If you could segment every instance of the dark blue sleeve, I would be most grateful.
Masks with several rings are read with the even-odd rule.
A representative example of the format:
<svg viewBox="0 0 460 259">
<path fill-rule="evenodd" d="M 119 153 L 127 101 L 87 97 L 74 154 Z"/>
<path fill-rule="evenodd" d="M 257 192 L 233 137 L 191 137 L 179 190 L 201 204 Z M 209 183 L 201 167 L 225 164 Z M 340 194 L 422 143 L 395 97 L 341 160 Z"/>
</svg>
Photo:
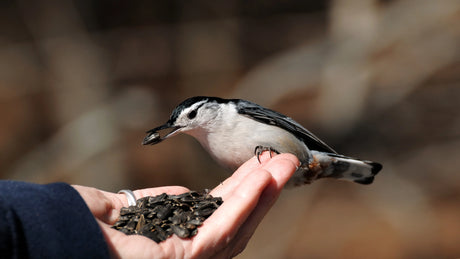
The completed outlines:
<svg viewBox="0 0 460 259">
<path fill-rule="evenodd" d="M 76 190 L 66 183 L 56 183 L 43 185 L 14 181 L 0 181 L 0 258 L 109 258 L 109 252 L 101 230 L 86 204 Z"/>
</svg>

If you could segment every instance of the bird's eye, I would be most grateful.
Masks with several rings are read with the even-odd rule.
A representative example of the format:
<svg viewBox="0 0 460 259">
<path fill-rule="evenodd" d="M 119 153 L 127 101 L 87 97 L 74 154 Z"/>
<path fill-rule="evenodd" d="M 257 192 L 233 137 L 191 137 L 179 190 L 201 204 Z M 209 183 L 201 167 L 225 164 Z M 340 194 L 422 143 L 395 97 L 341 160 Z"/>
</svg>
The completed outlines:
<svg viewBox="0 0 460 259">
<path fill-rule="evenodd" d="M 194 110 L 192 111 L 187 115 L 189 119 L 191 119 L 195 118 L 197 114 L 197 110 Z"/>
</svg>

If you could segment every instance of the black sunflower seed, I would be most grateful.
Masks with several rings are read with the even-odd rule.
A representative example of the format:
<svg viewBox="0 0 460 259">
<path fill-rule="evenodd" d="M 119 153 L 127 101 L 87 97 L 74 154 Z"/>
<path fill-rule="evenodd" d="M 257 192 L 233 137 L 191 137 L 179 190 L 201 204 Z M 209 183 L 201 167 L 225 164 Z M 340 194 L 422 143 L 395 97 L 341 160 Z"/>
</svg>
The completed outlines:
<svg viewBox="0 0 460 259">
<path fill-rule="evenodd" d="M 198 231 L 198 227 L 202 225 L 204 220 L 210 216 L 223 202 L 220 197 L 214 197 L 210 195 L 208 190 L 202 191 L 192 191 L 177 195 L 169 195 L 165 193 L 155 196 L 145 197 L 137 200 L 136 205 L 121 209 L 119 220 L 111 227 L 128 235 L 137 234 L 145 236 L 153 240 L 157 243 L 166 240 L 170 235 L 174 234 L 182 238 L 187 238 L 196 235 Z"/>
</svg>

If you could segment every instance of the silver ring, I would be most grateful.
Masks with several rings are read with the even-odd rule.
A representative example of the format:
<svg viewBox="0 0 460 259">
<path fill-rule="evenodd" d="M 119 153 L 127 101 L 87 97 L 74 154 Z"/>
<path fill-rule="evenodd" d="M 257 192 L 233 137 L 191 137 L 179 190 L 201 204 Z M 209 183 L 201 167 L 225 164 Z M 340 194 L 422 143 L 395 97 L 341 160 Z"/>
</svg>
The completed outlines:
<svg viewBox="0 0 460 259">
<path fill-rule="evenodd" d="M 129 207 L 130 206 L 135 206 L 136 204 L 136 198 L 134 194 L 131 190 L 125 189 L 118 191 L 119 194 L 124 193 L 127 197 Z"/>
</svg>

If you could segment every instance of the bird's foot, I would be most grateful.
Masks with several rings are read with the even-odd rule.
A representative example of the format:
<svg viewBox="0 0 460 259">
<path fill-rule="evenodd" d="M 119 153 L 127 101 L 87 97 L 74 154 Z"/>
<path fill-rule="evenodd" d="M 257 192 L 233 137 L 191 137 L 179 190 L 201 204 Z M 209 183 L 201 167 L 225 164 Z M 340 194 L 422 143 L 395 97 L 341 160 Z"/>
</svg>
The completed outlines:
<svg viewBox="0 0 460 259">
<path fill-rule="evenodd" d="M 272 151 L 273 152 L 277 154 L 279 154 L 281 153 L 271 147 L 264 146 L 258 145 L 260 146 L 256 146 L 254 151 L 255 155 L 256 156 L 259 163 L 261 163 L 260 159 L 260 155 L 265 151 L 269 151 L 270 157 L 271 159 L 272 155 Z"/>
</svg>

